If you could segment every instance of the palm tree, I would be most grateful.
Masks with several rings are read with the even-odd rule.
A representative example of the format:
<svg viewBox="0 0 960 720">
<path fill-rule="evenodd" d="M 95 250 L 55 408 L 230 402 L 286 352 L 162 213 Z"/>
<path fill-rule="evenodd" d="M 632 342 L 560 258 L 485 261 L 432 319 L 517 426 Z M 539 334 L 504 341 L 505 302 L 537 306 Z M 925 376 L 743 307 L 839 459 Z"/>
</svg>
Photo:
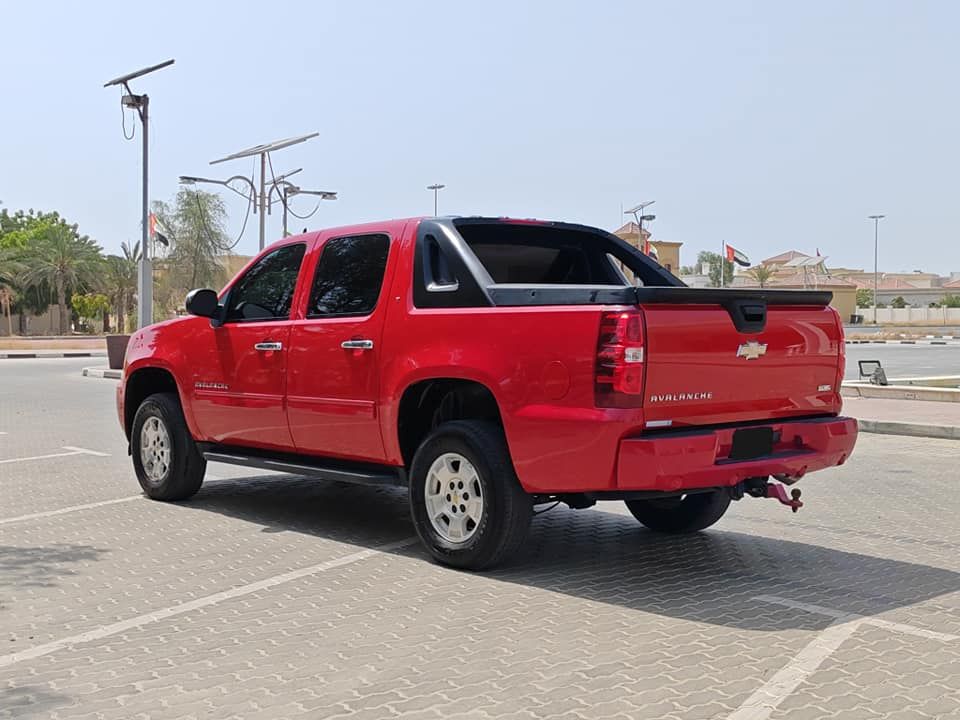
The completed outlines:
<svg viewBox="0 0 960 720">
<path fill-rule="evenodd" d="M 87 237 L 78 235 L 75 226 L 70 226 L 62 221 L 47 224 L 37 235 L 37 241 L 25 257 L 27 270 L 23 277 L 25 282 L 30 284 L 44 282 L 54 289 L 59 310 L 59 331 L 62 336 L 69 332 L 67 293 L 96 286 L 102 266 L 102 257 L 99 246 Z"/>
<path fill-rule="evenodd" d="M 0 308 L 7 320 L 8 336 L 13 336 L 12 321 L 12 315 L 11 311 L 13 303 L 17 300 L 17 295 L 13 289 L 8 285 L 0 284 Z"/>
<path fill-rule="evenodd" d="M 124 333 L 126 325 L 125 320 L 132 309 L 137 290 L 137 272 L 140 259 L 140 245 L 138 241 L 131 247 L 124 241 L 121 245 L 122 256 L 114 255 L 107 256 L 105 260 L 105 274 L 103 287 L 111 301 L 116 321 L 116 330 L 120 333 Z"/>
<path fill-rule="evenodd" d="M 749 269 L 746 274 L 758 282 L 760 287 L 764 288 L 769 280 L 773 277 L 774 273 L 767 265 L 758 265 Z"/>
</svg>

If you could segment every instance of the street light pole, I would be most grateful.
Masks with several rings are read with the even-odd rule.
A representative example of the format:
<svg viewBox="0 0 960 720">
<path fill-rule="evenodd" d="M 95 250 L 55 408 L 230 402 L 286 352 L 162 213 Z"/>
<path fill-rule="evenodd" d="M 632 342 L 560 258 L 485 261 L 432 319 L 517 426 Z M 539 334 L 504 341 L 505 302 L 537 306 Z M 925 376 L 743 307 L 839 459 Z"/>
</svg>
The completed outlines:
<svg viewBox="0 0 960 720">
<path fill-rule="evenodd" d="M 266 204 L 266 163 L 267 165 L 266 153 L 260 153 L 260 172 L 259 203 L 260 220 L 259 218 L 259 250 L 262 251 L 265 246 L 265 226 Z"/>
<path fill-rule="evenodd" d="M 878 230 L 879 220 L 884 218 L 885 214 L 869 215 L 868 218 L 874 220 L 875 226 L 875 241 L 874 286 L 873 305 L 874 325 L 878 325 L 877 316 L 878 294 Z"/>
<path fill-rule="evenodd" d="M 142 226 L 141 241 L 141 259 L 138 276 L 138 327 L 142 328 L 152 324 L 153 296 L 152 248 L 150 248 L 149 225 L 148 159 L 149 155 L 148 150 L 148 117 L 149 97 L 145 94 L 140 97 L 140 115 L 142 123 L 142 203 L 141 222 Z"/>
<path fill-rule="evenodd" d="M 130 88 L 129 82 L 134 79 L 171 65 L 175 62 L 171 59 L 162 63 L 142 69 L 114 79 L 105 83 L 104 87 L 120 85 L 126 92 L 121 101 L 123 106 L 136 110 L 141 120 L 142 128 L 142 197 L 141 220 L 141 256 L 138 269 L 138 327 L 142 328 L 152 324 L 153 308 L 152 292 L 153 281 L 149 223 L 149 206 L 148 173 L 149 147 L 148 139 L 149 125 L 149 97 L 145 94 L 136 96 Z"/>
<path fill-rule="evenodd" d="M 438 216 L 438 196 L 439 190 L 445 188 L 445 184 L 434 184 L 427 186 L 427 190 L 432 190 L 434 193 L 434 217 Z"/>
</svg>

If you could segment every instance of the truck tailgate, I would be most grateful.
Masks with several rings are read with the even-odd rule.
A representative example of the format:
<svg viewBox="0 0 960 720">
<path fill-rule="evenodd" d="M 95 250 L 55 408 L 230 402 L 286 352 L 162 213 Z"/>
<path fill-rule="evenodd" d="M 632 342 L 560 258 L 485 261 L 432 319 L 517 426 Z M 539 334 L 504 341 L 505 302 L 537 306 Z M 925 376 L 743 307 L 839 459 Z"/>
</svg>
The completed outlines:
<svg viewBox="0 0 960 720">
<path fill-rule="evenodd" d="M 736 328 L 732 311 L 719 304 L 641 303 L 645 321 L 646 361 L 644 391 L 644 415 L 647 428 L 695 426 L 836 413 L 840 408 L 838 369 L 842 360 L 842 333 L 835 311 L 824 305 L 767 305 L 765 325 L 756 333 Z"/>
</svg>

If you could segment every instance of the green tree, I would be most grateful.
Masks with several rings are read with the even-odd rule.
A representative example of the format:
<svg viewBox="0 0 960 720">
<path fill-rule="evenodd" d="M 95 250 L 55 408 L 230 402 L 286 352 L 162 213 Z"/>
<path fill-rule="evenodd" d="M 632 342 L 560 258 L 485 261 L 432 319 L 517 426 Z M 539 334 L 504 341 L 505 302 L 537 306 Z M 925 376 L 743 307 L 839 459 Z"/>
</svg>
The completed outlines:
<svg viewBox="0 0 960 720">
<path fill-rule="evenodd" d="M 728 286 L 733 278 L 733 263 L 722 258 L 719 254 L 707 251 L 701 251 L 697 257 L 697 261 L 698 265 L 709 264 L 709 271 L 710 285 L 713 287 L 721 287 L 721 266 L 723 275 L 723 285 Z"/>
<path fill-rule="evenodd" d="M 202 287 L 219 287 L 224 281 L 224 257 L 232 247 L 225 229 L 227 215 L 224 203 L 218 195 L 198 190 L 183 189 L 178 192 L 172 205 L 161 202 L 154 203 L 153 211 L 164 227 L 170 244 L 166 258 L 159 262 L 155 302 L 158 312 L 169 315 L 182 303 L 187 291 Z"/>
<path fill-rule="evenodd" d="M 753 279 L 756 280 L 761 288 L 766 287 L 769 281 L 773 276 L 773 270 L 769 267 L 765 265 L 758 265 L 749 269 L 746 274 Z"/>
<path fill-rule="evenodd" d="M 88 320 L 92 322 L 102 317 L 104 313 L 110 309 L 110 300 L 106 295 L 99 293 L 74 294 L 71 299 L 71 305 L 81 319 Z"/>
<path fill-rule="evenodd" d="M 857 307 L 864 308 L 872 307 L 873 303 L 873 289 L 861 288 L 856 291 L 856 301 Z"/>
<path fill-rule="evenodd" d="M 46 283 L 54 291 L 59 311 L 59 334 L 64 335 L 69 331 L 68 294 L 97 286 L 102 259 L 99 246 L 87 237 L 79 234 L 76 225 L 69 225 L 55 214 L 53 218 L 45 218 L 32 229 L 30 238 L 25 248 L 24 262 L 28 267 L 22 278 L 26 284 Z"/>
<path fill-rule="evenodd" d="M 901 296 L 897 296 L 892 300 L 890 304 L 892 308 L 898 309 L 902 309 L 907 307 L 907 303 L 905 299 Z"/>
<path fill-rule="evenodd" d="M 132 315 L 137 292 L 138 274 L 138 266 L 140 258 L 140 242 L 134 243 L 132 247 L 124 241 L 121 245 L 122 255 L 110 255 L 105 258 L 103 279 L 102 286 L 111 302 L 117 332 L 122 333 L 126 331 L 126 319 Z"/>
<path fill-rule="evenodd" d="M 960 295 L 953 295 L 948 293 L 943 296 L 941 303 L 941 307 L 952 308 L 960 308 Z"/>
</svg>

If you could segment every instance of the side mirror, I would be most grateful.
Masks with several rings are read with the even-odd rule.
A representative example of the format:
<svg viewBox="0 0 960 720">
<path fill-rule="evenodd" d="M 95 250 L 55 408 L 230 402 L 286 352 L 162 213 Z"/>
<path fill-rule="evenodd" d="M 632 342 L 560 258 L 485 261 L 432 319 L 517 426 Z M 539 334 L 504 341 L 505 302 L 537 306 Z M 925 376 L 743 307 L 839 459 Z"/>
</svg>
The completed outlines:
<svg viewBox="0 0 960 720">
<path fill-rule="evenodd" d="M 208 289 L 195 289 L 188 293 L 185 302 L 185 307 L 188 313 L 192 315 L 211 318 L 215 318 L 219 312 L 219 302 L 218 297 L 215 291 Z"/>
</svg>

